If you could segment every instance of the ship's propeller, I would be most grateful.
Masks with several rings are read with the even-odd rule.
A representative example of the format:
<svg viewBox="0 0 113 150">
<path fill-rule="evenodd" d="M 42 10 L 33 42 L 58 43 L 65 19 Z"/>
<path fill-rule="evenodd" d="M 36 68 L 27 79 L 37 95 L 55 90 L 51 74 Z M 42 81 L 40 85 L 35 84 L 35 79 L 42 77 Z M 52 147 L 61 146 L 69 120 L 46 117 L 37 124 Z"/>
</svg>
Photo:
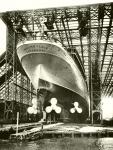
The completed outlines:
<svg viewBox="0 0 113 150">
<path fill-rule="evenodd" d="M 47 113 L 49 113 L 53 110 L 57 113 L 59 113 L 57 114 L 61 113 L 61 107 L 57 106 L 57 99 L 55 98 L 53 98 L 50 100 L 51 106 L 47 106 L 45 109 Z"/>
<path fill-rule="evenodd" d="M 70 109 L 71 114 L 72 113 L 75 113 L 77 110 L 78 113 L 82 113 L 82 109 L 83 108 L 79 107 L 79 103 L 77 102 L 75 102 L 73 103 L 74 107 Z"/>
<path fill-rule="evenodd" d="M 37 108 L 37 98 L 34 97 L 32 100 L 32 107 L 28 107 L 27 112 L 30 114 L 37 114 L 39 110 Z"/>
</svg>

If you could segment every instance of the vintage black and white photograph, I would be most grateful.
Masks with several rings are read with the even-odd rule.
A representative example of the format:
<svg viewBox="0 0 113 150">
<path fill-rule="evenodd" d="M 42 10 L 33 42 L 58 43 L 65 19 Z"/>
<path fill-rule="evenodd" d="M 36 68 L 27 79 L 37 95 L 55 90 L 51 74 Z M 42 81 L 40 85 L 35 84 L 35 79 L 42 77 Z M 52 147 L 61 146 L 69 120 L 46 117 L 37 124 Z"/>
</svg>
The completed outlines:
<svg viewBox="0 0 113 150">
<path fill-rule="evenodd" d="M 0 150 L 113 150 L 113 1 L 84 1 L 60 0 L 35 0 L 29 1 L 25 0 L 5 2 L 6 0 L 0 5 Z"/>
</svg>

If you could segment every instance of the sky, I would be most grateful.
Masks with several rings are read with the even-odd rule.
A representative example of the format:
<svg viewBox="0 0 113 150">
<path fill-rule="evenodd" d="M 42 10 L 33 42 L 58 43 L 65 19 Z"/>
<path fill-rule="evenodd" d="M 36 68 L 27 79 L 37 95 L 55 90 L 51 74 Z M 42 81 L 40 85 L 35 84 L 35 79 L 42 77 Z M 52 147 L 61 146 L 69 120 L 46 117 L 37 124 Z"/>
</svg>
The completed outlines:
<svg viewBox="0 0 113 150">
<path fill-rule="evenodd" d="M 112 0 L 0 0 L 1 1 L 0 4 L 0 12 L 8 11 L 17 10 L 32 9 L 47 8 L 59 7 L 70 6 L 74 6 L 85 5 L 90 4 L 101 3 L 112 2 Z"/>
<path fill-rule="evenodd" d="M 6 49 L 6 26 L 0 18 L 0 56 Z"/>
</svg>

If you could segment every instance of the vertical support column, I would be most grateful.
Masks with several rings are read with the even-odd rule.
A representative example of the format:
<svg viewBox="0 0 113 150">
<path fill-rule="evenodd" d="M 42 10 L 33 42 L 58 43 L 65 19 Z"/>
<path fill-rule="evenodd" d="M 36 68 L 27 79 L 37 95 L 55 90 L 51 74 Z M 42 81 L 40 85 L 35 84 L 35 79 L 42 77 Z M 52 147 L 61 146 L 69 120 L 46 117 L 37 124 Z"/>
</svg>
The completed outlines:
<svg viewBox="0 0 113 150">
<path fill-rule="evenodd" d="M 18 134 L 18 130 L 19 120 L 19 112 L 17 112 L 17 125 L 16 130 L 16 134 Z"/>
<path fill-rule="evenodd" d="M 9 83 L 7 77 L 8 79 L 8 71 L 9 67 L 8 60 L 8 47 L 7 49 L 8 45 L 8 29 L 7 27 L 7 31 L 6 34 L 7 32 L 6 41 L 6 53 L 5 60 L 6 58 L 6 62 L 5 66 L 6 64 L 5 68 L 6 72 L 5 77 L 5 98 L 4 105 L 5 103 L 4 110 L 4 119 L 5 121 L 8 117 L 7 106 L 8 108 L 7 103 L 8 99 L 9 101 Z"/>
<path fill-rule="evenodd" d="M 101 110 L 100 106 L 101 96 L 101 80 L 100 76 L 102 75 L 100 75 L 101 69 L 100 62 L 100 58 L 101 50 L 100 52 L 101 39 L 102 31 L 103 21 L 102 17 L 100 20 L 99 17 L 97 21 L 96 21 L 98 24 L 98 29 L 95 29 L 95 33 L 94 37 L 96 37 L 97 44 L 95 48 L 94 47 L 94 51 L 95 55 L 94 56 L 92 55 L 93 60 L 92 73 L 93 71 L 92 78 L 93 94 L 93 110 L 92 110 L 94 113 L 93 120 L 94 118 L 94 123 L 101 123 Z"/>
<path fill-rule="evenodd" d="M 101 98 L 100 91 L 100 83 L 101 85 L 100 78 L 100 73 L 99 75 L 100 70 L 99 66 L 100 56 L 100 50 L 101 34 L 101 29 L 100 25 L 101 25 L 98 19 L 98 14 L 96 20 L 93 15 L 91 17 L 90 15 L 89 26 L 89 35 L 88 39 L 89 43 L 89 50 L 88 54 L 89 58 L 89 85 L 90 101 L 90 119 L 92 124 L 95 123 L 99 122 L 99 116 L 98 114 L 99 110 L 100 96 Z M 97 23 L 99 27 L 98 29 L 94 29 L 90 27 L 95 23 L 96 25 Z M 95 11 L 96 11 L 99 9 L 95 7 Z M 96 41 L 97 45 L 95 43 Z M 90 11 L 91 7 L 89 10 Z"/>
<path fill-rule="evenodd" d="M 5 101 L 4 105 L 5 103 L 4 112 L 4 120 L 8 120 L 12 121 L 13 112 L 14 108 L 13 104 L 14 96 L 14 87 L 13 89 L 11 84 L 14 83 L 14 79 L 15 75 L 14 77 L 15 60 L 15 34 L 12 28 L 8 26 L 7 27 L 7 35 L 6 39 L 7 41 L 6 45 L 7 43 L 6 52 L 6 67 L 5 82 Z"/>
<path fill-rule="evenodd" d="M 92 90 L 93 92 L 92 81 L 92 67 L 91 54 L 91 50 L 89 47 L 89 89 L 90 103 L 90 120 L 92 125 L 93 123 L 93 112 L 92 114 L 93 106 L 93 97 Z"/>
<path fill-rule="evenodd" d="M 23 100 L 23 75 L 21 73 L 20 78 L 20 118 L 23 119 L 23 106 L 22 108 Z"/>
<path fill-rule="evenodd" d="M 88 50 L 88 59 L 89 73 L 89 90 L 90 104 L 90 117 L 91 125 L 93 122 L 93 116 L 92 112 L 93 108 L 93 99 L 92 90 L 93 92 L 92 83 L 92 61 L 91 48 L 91 29 L 89 29 L 89 34 L 88 39 L 89 43 Z M 91 21 L 89 21 L 89 25 L 91 28 Z"/>
<path fill-rule="evenodd" d="M 12 108 L 12 120 L 16 120 L 16 116 L 17 114 L 16 110 L 17 100 L 17 85 L 16 87 L 17 83 L 17 66 L 16 51 L 16 34 L 17 33 L 13 32 L 13 42 L 12 40 L 13 46 L 13 57 L 12 55 L 13 59 L 12 62 L 13 60 L 13 93 Z"/>
<path fill-rule="evenodd" d="M 29 105 L 31 105 L 31 102 L 30 101 L 31 101 L 33 97 L 33 92 L 32 94 L 33 90 L 33 87 L 31 81 L 30 83 L 30 89 L 31 93 L 30 91 L 30 97 Z"/>
</svg>

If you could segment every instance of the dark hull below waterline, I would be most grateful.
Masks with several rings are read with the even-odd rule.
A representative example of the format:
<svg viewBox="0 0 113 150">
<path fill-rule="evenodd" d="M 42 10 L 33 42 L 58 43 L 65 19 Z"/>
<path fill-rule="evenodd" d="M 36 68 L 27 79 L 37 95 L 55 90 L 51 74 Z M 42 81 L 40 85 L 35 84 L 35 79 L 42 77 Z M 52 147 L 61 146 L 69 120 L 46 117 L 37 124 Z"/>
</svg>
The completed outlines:
<svg viewBox="0 0 113 150">
<path fill-rule="evenodd" d="M 50 99 L 56 97 L 58 101 L 57 105 L 61 107 L 62 109 L 59 120 L 63 121 L 64 122 L 69 122 L 84 123 L 89 114 L 88 108 L 88 104 L 86 100 L 81 96 L 78 94 L 60 86 L 56 85 L 40 79 L 39 84 L 40 82 L 39 86 L 41 87 L 40 92 L 41 93 L 43 93 L 46 88 L 47 93 L 47 97 L 46 95 L 44 103 L 44 108 L 45 110 L 46 106 L 50 105 Z M 79 107 L 82 108 L 82 113 L 75 112 L 74 114 L 70 113 L 70 109 L 74 107 L 73 103 L 75 102 L 75 101 L 79 103 Z M 54 90 L 49 90 L 49 87 L 47 90 L 47 86 L 52 86 L 52 89 Z"/>
</svg>

